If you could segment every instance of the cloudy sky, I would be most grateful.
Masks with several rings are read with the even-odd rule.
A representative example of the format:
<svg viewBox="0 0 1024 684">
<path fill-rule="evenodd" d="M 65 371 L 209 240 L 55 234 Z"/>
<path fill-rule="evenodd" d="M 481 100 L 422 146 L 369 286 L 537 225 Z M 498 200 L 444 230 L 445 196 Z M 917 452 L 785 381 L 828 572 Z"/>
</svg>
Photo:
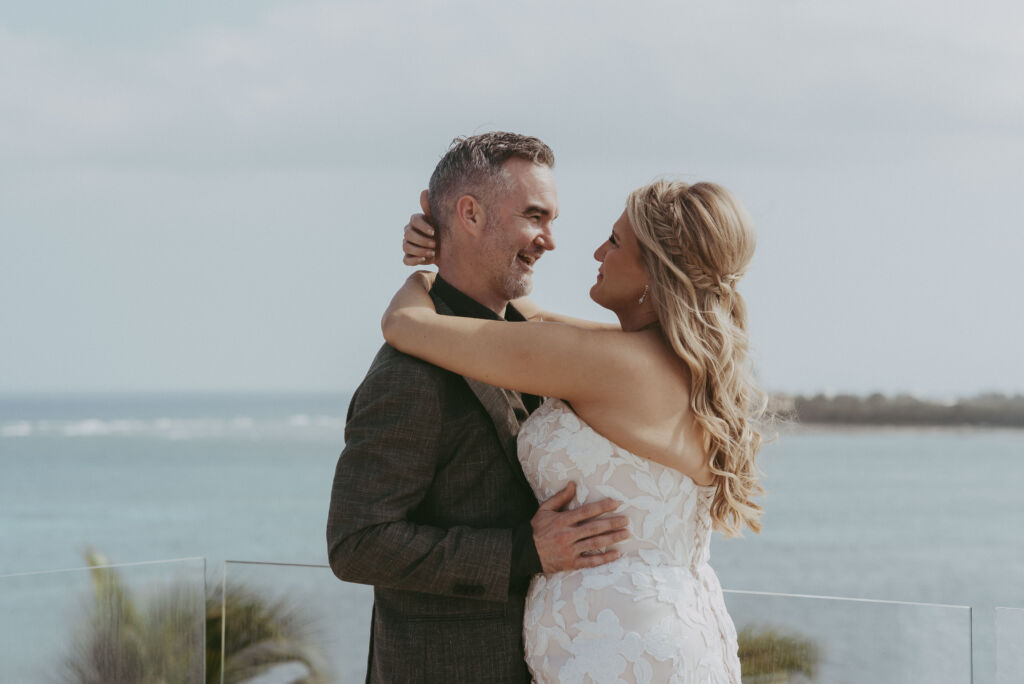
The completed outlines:
<svg viewBox="0 0 1024 684">
<path fill-rule="evenodd" d="M 768 389 L 795 391 L 906 391 L 941 397 L 990 390 L 1024 392 L 1022 303 L 1024 240 L 1024 4 L 1014 3 L 757 1 L 705 3 L 673 2 L 275 2 L 271 0 L 160 3 L 0 2 L 0 392 L 127 390 L 350 390 L 358 383 L 380 341 L 378 315 L 401 280 L 400 233 L 433 167 L 453 136 L 502 128 L 540 136 L 555 149 L 561 206 L 556 249 L 539 264 L 535 294 L 543 305 L 577 315 L 608 318 L 585 296 L 597 269 L 591 255 L 619 213 L 628 191 L 659 176 L 715 180 L 733 189 L 754 217 L 760 236 L 755 266 L 740 287 L 749 300 L 757 365 Z"/>
</svg>

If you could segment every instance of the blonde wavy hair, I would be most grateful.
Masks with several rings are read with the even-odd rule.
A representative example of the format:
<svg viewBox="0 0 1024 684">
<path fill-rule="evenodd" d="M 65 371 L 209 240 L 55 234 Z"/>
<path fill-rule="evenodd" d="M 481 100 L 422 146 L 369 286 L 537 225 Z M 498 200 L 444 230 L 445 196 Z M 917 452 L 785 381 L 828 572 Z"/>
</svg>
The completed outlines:
<svg viewBox="0 0 1024 684">
<path fill-rule="evenodd" d="M 749 360 L 746 305 L 735 286 L 751 262 L 756 241 L 751 222 L 741 205 L 724 187 L 704 182 L 689 185 L 681 182 L 658 181 L 631 192 L 625 210 L 635 232 L 650 281 L 650 292 L 665 339 L 688 367 L 691 375 L 690 407 L 710 446 L 709 458 L 716 491 L 710 508 L 714 527 L 728 536 L 739 536 L 744 526 L 760 533 L 762 508 L 752 500 L 763 493 L 755 460 L 764 440 L 759 424 L 767 403 L 766 394 L 757 387 Z"/>
</svg>

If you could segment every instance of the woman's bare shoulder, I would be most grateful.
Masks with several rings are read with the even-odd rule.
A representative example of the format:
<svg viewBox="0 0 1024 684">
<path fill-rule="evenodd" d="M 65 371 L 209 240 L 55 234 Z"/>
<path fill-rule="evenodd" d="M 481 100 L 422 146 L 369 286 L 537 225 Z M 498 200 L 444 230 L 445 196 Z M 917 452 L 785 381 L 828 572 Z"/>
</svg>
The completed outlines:
<svg viewBox="0 0 1024 684">
<path fill-rule="evenodd" d="M 706 450 L 702 433 L 690 407 L 691 377 L 685 363 L 668 345 L 657 331 L 641 331 L 636 333 L 620 333 L 623 352 L 633 355 L 629 363 L 632 371 L 627 382 L 621 383 L 616 389 L 573 406 L 582 418 L 596 430 L 632 453 L 680 471 L 698 481 L 706 481 L 709 476 L 706 466 Z"/>
</svg>

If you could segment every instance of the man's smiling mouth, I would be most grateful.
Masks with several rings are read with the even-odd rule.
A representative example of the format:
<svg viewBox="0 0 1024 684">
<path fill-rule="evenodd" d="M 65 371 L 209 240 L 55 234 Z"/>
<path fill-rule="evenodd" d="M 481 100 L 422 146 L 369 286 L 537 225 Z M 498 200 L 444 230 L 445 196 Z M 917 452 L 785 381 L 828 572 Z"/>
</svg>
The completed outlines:
<svg viewBox="0 0 1024 684">
<path fill-rule="evenodd" d="M 534 254 L 532 255 L 521 252 L 517 254 L 517 259 L 523 263 L 528 267 L 532 267 L 535 262 L 540 258 L 541 254 Z"/>
</svg>

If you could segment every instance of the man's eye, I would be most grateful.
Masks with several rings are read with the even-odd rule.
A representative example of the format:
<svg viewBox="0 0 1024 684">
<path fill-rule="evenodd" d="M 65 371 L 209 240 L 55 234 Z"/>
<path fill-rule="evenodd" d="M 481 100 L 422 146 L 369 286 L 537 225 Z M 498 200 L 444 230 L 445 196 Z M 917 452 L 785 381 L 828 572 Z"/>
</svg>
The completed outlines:
<svg viewBox="0 0 1024 684">
<path fill-rule="evenodd" d="M 615 238 L 614 234 L 611 234 L 608 240 L 613 246 L 617 246 L 617 242 Z"/>
</svg>

